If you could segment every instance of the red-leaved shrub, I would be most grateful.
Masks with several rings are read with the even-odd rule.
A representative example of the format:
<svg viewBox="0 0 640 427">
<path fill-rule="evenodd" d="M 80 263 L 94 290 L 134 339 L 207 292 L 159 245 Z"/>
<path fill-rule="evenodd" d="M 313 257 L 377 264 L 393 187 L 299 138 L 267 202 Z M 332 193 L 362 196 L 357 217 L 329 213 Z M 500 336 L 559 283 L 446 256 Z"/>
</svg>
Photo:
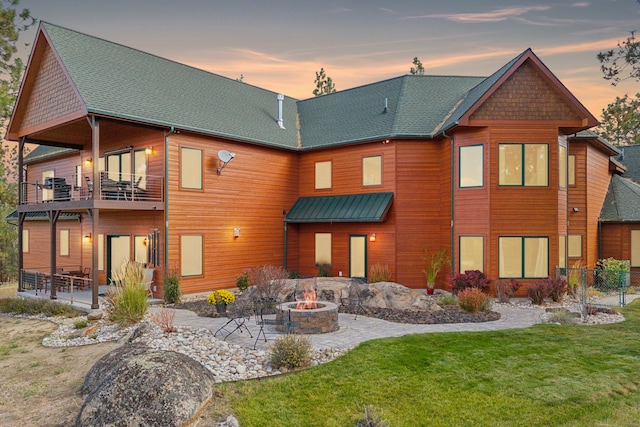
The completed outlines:
<svg viewBox="0 0 640 427">
<path fill-rule="evenodd" d="M 497 281 L 495 285 L 498 301 L 502 303 L 508 303 L 510 300 L 521 286 L 521 284 L 515 279 L 512 278 L 508 280 L 501 280 Z"/>
<path fill-rule="evenodd" d="M 458 303 L 461 309 L 467 312 L 474 313 L 480 311 L 484 311 L 489 310 L 491 303 L 490 297 L 478 288 L 470 287 L 465 289 L 458 294 Z"/>
<path fill-rule="evenodd" d="M 532 284 L 527 287 L 527 292 L 528 296 L 533 304 L 538 305 L 543 304 L 544 300 L 548 295 L 548 286 L 546 281 L 541 281 Z"/>
<path fill-rule="evenodd" d="M 465 289 L 470 288 L 476 288 L 482 291 L 486 291 L 489 285 L 489 281 L 480 270 L 467 270 L 463 273 L 459 273 L 455 275 L 452 279 L 452 287 L 455 293 L 461 292 Z"/>
</svg>

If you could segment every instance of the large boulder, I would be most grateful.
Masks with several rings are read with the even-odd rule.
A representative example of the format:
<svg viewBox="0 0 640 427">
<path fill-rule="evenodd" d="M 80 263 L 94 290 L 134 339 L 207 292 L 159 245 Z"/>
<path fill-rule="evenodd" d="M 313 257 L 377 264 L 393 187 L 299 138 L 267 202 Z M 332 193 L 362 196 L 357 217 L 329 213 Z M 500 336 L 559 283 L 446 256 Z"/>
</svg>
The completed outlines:
<svg viewBox="0 0 640 427">
<path fill-rule="evenodd" d="M 212 397 L 213 375 L 201 364 L 187 356 L 176 352 L 150 349 L 141 344 L 124 345 L 101 358 L 88 372 L 84 382 L 82 392 L 87 397 L 76 420 L 76 426 L 116 425 L 137 426 L 166 426 L 189 425 L 196 421 L 205 405 Z"/>
</svg>

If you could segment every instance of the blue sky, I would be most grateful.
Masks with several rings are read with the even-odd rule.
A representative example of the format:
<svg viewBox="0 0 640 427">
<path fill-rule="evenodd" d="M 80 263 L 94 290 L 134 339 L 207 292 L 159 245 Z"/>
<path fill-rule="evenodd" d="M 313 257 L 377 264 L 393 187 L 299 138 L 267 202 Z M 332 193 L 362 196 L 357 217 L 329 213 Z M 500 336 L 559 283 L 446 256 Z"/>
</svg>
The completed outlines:
<svg viewBox="0 0 640 427">
<path fill-rule="evenodd" d="M 616 47 L 618 42 L 626 39 L 630 31 L 640 29 L 640 6 L 635 0 L 541 1 L 393 0 L 320 1 L 258 0 L 21 0 L 19 6 L 29 8 L 33 16 L 39 19 L 135 48 L 232 78 L 243 75 L 245 82 L 301 99 L 311 97 L 316 71 L 323 67 L 340 90 L 408 73 L 413 57 L 418 56 L 424 64 L 427 74 L 487 76 L 529 47 L 596 117 L 600 118 L 602 110 L 619 95 L 640 93 L 640 82 L 627 82 L 615 88 L 602 78 L 596 53 Z M 32 41 L 34 32 L 30 31 L 21 41 Z"/>
</svg>

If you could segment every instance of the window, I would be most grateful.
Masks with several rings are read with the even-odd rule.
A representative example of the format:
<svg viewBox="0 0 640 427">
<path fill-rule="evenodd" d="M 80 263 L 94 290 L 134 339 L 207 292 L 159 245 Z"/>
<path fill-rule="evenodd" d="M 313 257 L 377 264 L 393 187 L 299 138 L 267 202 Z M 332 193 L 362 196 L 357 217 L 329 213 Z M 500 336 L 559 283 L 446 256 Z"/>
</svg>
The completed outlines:
<svg viewBox="0 0 640 427">
<path fill-rule="evenodd" d="M 332 239 L 331 233 L 315 233 L 315 262 L 318 267 L 323 265 L 330 266 L 332 261 L 331 253 L 331 249 Z"/>
<path fill-rule="evenodd" d="M 332 161 L 324 161 L 320 162 L 315 162 L 315 189 L 328 189 L 332 187 Z"/>
<path fill-rule="evenodd" d="M 69 256 L 69 230 L 67 229 L 62 229 L 64 230 L 60 230 L 59 235 L 60 243 L 59 241 L 60 256 Z"/>
<path fill-rule="evenodd" d="M 193 189 L 202 190 L 202 150 L 187 148 L 182 147 L 181 150 L 181 187 L 187 189 Z"/>
<path fill-rule="evenodd" d="M 129 181 L 131 178 L 131 158 L 132 154 L 129 150 L 121 153 L 108 155 L 106 159 L 107 173 L 108 178 L 114 181 Z"/>
<path fill-rule="evenodd" d="M 483 271 L 484 261 L 483 257 L 484 249 L 484 238 L 481 236 L 460 236 L 459 241 L 459 271 L 463 273 L 468 270 L 476 270 Z"/>
<path fill-rule="evenodd" d="M 574 258 L 578 257 L 578 258 L 582 256 L 582 235 L 568 235 L 568 254 L 569 258 Z"/>
<path fill-rule="evenodd" d="M 48 188 L 42 187 L 42 200 L 44 201 L 48 201 L 53 200 L 54 196 L 54 191 L 52 188 Z M 44 171 L 42 174 L 42 184 L 45 184 L 47 178 L 53 178 L 54 176 L 54 172 L 55 171 L 52 170 L 48 171 Z"/>
<path fill-rule="evenodd" d="M 75 187 L 78 188 L 82 187 L 82 178 L 83 180 L 82 173 L 82 165 L 76 165 L 75 183 Z"/>
<path fill-rule="evenodd" d="M 181 276 L 197 276 L 203 274 L 203 235 L 183 235 L 181 238 Z"/>
<path fill-rule="evenodd" d="M 567 186 L 568 173 L 567 168 L 568 168 L 567 155 L 567 148 L 563 146 L 559 146 L 559 184 L 560 188 L 566 188 Z"/>
<path fill-rule="evenodd" d="M 559 261 L 558 266 L 562 268 L 566 268 L 566 236 L 560 234 L 559 239 Z"/>
<path fill-rule="evenodd" d="M 22 250 L 23 253 L 28 253 L 29 251 L 29 230 L 25 229 L 23 229 L 22 235 L 22 239 L 23 243 Z"/>
<path fill-rule="evenodd" d="M 631 230 L 631 267 L 640 267 L 640 230 Z"/>
<path fill-rule="evenodd" d="M 544 144 L 499 144 L 499 185 L 508 186 L 548 186 L 548 145 Z"/>
<path fill-rule="evenodd" d="M 142 236 L 136 235 L 138 236 L 134 236 L 134 258 L 135 262 L 140 263 L 145 265 L 148 263 L 147 250 L 147 245 L 148 243 L 147 236 Z"/>
<path fill-rule="evenodd" d="M 134 152 L 134 163 L 135 172 L 134 184 L 139 180 L 138 187 L 139 189 L 146 190 L 147 172 L 147 155 L 145 150 L 138 150 Z"/>
<path fill-rule="evenodd" d="M 548 237 L 499 237 L 499 278 L 544 278 L 548 277 Z"/>
<path fill-rule="evenodd" d="M 104 271 L 104 259 L 105 261 L 104 254 L 104 234 L 99 234 L 98 237 L 98 270 L 100 271 Z"/>
<path fill-rule="evenodd" d="M 483 163 L 484 159 L 483 154 L 483 145 L 477 145 L 475 146 L 470 146 L 460 147 L 459 152 L 459 186 L 463 188 L 470 187 L 483 187 Z"/>
<path fill-rule="evenodd" d="M 574 155 L 569 155 L 568 158 L 568 185 L 575 185 L 576 183 L 576 156 Z"/>
<path fill-rule="evenodd" d="M 371 157 L 364 157 L 362 165 L 363 177 L 363 186 L 382 185 L 382 156 L 373 156 Z"/>
</svg>

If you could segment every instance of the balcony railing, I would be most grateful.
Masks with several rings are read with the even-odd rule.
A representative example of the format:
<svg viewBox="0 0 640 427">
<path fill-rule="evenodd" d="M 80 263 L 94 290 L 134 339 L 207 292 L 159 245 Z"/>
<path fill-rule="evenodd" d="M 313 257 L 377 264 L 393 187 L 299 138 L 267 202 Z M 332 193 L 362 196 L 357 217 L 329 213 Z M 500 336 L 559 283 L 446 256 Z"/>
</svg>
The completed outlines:
<svg viewBox="0 0 640 427">
<path fill-rule="evenodd" d="M 44 182 L 32 181 L 22 183 L 23 197 L 20 204 L 30 204 L 52 202 L 88 200 L 92 199 L 94 190 L 96 193 L 96 199 L 102 200 L 163 202 L 163 177 L 147 175 L 140 175 L 124 173 L 101 172 L 99 185 L 95 185 L 88 175 L 79 180 L 77 176 L 45 178 Z"/>
</svg>

